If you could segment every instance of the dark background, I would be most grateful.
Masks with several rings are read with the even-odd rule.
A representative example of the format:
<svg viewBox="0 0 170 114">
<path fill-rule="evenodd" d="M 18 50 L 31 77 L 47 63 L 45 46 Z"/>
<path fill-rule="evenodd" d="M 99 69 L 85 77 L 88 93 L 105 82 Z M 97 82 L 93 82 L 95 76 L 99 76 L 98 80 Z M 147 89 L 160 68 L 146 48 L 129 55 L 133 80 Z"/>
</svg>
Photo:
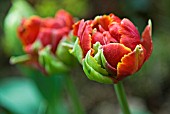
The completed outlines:
<svg viewBox="0 0 170 114">
<path fill-rule="evenodd" d="M 151 113 L 156 114 L 168 114 L 170 111 L 170 0 L 162 0 L 158 1 L 152 0 L 27 0 L 30 5 L 34 8 L 38 15 L 43 16 L 41 17 L 53 16 L 58 9 L 62 8 L 70 12 L 74 16 L 78 18 L 93 19 L 96 15 L 100 15 L 112 13 L 122 18 L 129 18 L 137 27 L 141 34 L 146 24 L 147 26 L 148 19 L 152 19 L 153 30 L 152 28 L 153 40 L 153 51 L 152 55 L 139 72 L 128 78 L 123 81 L 130 105 L 139 107 Z M 74 74 L 73 72 L 74 77 L 73 78 L 80 97 L 80 99 L 85 109 L 88 114 L 112 114 L 114 109 L 115 113 L 120 109 L 112 85 L 107 85 L 101 84 L 88 80 L 79 67 Z M 12 4 L 10 0 L 0 0 L 0 80 L 2 81 L 8 78 L 18 77 L 21 78 L 25 78 L 15 65 L 9 65 L 9 59 L 13 54 L 5 51 L 9 48 L 3 45 L 5 37 L 4 32 L 4 20 Z M 3 107 L 0 111 L 5 112 Z M 14 48 L 9 50 L 15 50 Z"/>
</svg>

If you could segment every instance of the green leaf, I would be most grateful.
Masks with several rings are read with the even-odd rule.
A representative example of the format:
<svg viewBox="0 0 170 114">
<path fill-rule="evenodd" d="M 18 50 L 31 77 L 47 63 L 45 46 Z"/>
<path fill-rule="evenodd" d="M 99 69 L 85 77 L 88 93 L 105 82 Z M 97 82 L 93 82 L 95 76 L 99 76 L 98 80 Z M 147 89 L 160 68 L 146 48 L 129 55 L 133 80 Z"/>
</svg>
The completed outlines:
<svg viewBox="0 0 170 114">
<path fill-rule="evenodd" d="M 113 84 L 113 80 L 112 80 L 110 76 L 109 78 L 107 71 L 100 66 L 94 58 L 90 55 L 90 51 L 89 50 L 84 60 L 83 61 L 83 69 L 85 73 L 90 80 L 96 81 L 102 83 L 109 84 Z"/>
<path fill-rule="evenodd" d="M 9 11 L 6 17 L 5 18 L 4 23 L 4 27 L 5 37 L 2 41 L 3 44 L 5 48 L 4 48 L 7 54 L 12 55 L 19 55 L 23 54 L 23 51 L 21 43 L 19 39 L 18 40 L 17 32 L 17 28 L 19 25 L 22 19 L 22 18 L 26 18 L 31 16 L 35 13 L 32 7 L 24 0 L 13 0 L 12 2 L 12 6 Z"/>
<path fill-rule="evenodd" d="M 83 56 L 83 52 L 79 44 L 79 39 L 78 38 L 76 39 L 73 49 L 69 52 L 72 54 L 77 58 L 80 63 L 82 63 Z"/>
<path fill-rule="evenodd" d="M 0 84 L 0 105 L 11 112 L 18 114 L 39 114 L 37 113 L 41 112 L 41 114 L 44 114 L 43 111 L 46 107 L 44 100 L 43 102 L 43 97 L 42 97 L 34 83 L 31 80 L 18 78 L 9 78 L 11 79 L 2 80 Z"/>
</svg>

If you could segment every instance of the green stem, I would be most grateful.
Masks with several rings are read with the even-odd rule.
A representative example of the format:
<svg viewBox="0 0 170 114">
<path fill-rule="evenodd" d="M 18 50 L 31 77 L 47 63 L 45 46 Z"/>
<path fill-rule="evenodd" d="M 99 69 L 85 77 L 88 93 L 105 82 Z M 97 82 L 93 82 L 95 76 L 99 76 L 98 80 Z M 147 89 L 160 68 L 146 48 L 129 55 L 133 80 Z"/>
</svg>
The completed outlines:
<svg viewBox="0 0 170 114">
<path fill-rule="evenodd" d="M 127 102 L 125 93 L 122 82 L 117 83 L 119 84 L 114 84 L 115 91 L 119 102 L 120 106 L 122 110 L 123 114 L 130 114 L 130 112 L 129 107 Z"/>
<path fill-rule="evenodd" d="M 65 76 L 67 89 L 71 98 L 73 105 L 73 106 L 75 113 L 73 114 L 85 114 L 85 111 L 83 109 L 79 100 L 79 97 L 75 87 L 72 80 L 70 76 Z"/>
</svg>

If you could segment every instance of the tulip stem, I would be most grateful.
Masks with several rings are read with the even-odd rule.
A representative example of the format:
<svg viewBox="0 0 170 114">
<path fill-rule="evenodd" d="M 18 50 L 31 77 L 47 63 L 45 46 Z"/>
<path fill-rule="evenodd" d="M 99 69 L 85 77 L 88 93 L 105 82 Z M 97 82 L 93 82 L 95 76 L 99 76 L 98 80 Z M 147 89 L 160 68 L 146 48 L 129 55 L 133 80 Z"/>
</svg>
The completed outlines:
<svg viewBox="0 0 170 114">
<path fill-rule="evenodd" d="M 79 102 L 79 97 L 74 84 L 73 83 L 73 82 L 70 76 L 66 75 L 68 76 L 65 76 L 67 89 L 68 91 L 73 104 L 74 112 L 74 114 L 85 114 L 85 112 L 81 105 L 80 100 Z"/>
<path fill-rule="evenodd" d="M 122 110 L 123 114 L 130 114 L 130 112 L 129 107 L 127 102 L 125 93 L 122 82 L 118 82 L 118 84 L 114 84 L 115 91 L 119 102 L 120 106 Z"/>
</svg>

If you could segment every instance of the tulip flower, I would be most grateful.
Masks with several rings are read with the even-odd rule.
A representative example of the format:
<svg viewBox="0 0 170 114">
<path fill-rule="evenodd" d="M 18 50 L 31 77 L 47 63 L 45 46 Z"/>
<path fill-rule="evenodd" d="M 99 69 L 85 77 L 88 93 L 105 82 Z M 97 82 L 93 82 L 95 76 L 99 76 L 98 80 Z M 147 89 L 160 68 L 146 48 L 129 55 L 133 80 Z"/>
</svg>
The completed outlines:
<svg viewBox="0 0 170 114">
<path fill-rule="evenodd" d="M 42 71 L 48 73 L 54 71 L 55 68 L 53 67 L 58 67 L 55 69 L 61 70 L 65 68 L 66 67 L 59 59 L 58 55 L 56 55 L 57 51 L 57 48 L 60 42 L 63 38 L 67 38 L 72 28 L 72 26 L 74 22 L 73 17 L 67 12 L 63 10 L 59 10 L 56 14 L 54 18 L 50 17 L 46 18 L 42 18 L 37 16 L 33 16 L 27 19 L 23 19 L 19 27 L 18 28 L 18 34 L 19 38 L 21 41 L 22 42 L 25 53 L 28 54 L 29 57 L 23 56 L 26 57 L 26 63 L 30 64 L 35 67 L 40 69 Z"/>
<path fill-rule="evenodd" d="M 93 20 L 89 20 L 85 21 L 83 19 L 74 24 L 73 28 L 73 32 L 77 39 L 71 52 L 75 56 L 77 57 L 80 62 L 83 66 L 83 69 L 88 78 L 95 81 L 103 83 L 116 83 L 128 76 L 129 76 L 137 72 L 148 59 L 152 52 L 152 45 L 151 26 L 151 22 L 149 19 L 149 23 L 144 30 L 141 37 L 137 29 L 131 21 L 127 18 L 121 19 L 113 14 L 108 15 L 98 16 Z"/>
<path fill-rule="evenodd" d="M 33 45 L 35 41 L 40 41 L 42 45 L 42 47 L 44 47 L 48 45 L 51 45 L 52 47 L 52 52 L 55 53 L 57 46 L 59 42 L 62 38 L 63 36 L 68 35 L 72 27 L 73 21 L 73 19 L 71 15 L 65 11 L 63 10 L 59 10 L 61 11 L 58 11 L 55 17 L 56 18 L 46 18 L 44 19 L 37 16 L 32 16 L 31 18 L 27 19 L 23 19 L 23 20 L 18 28 L 18 35 L 20 39 L 21 40 L 24 47 L 24 50 L 27 52 L 31 51 L 30 49 Z"/>
</svg>

